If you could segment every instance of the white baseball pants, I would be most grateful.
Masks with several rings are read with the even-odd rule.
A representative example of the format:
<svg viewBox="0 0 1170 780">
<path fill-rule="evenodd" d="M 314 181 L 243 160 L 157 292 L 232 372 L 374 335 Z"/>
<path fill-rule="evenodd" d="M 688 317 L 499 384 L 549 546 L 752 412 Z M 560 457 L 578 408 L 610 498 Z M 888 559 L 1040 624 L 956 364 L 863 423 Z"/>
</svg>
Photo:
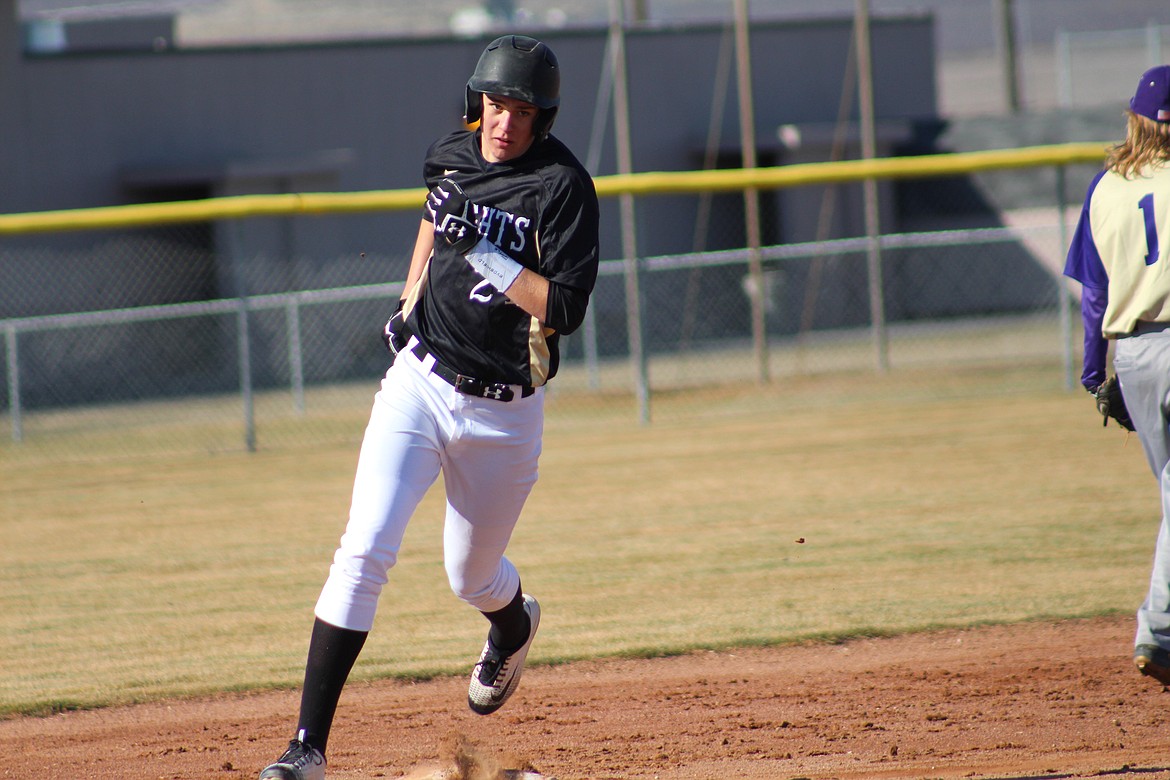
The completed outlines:
<svg viewBox="0 0 1170 780">
<path fill-rule="evenodd" d="M 314 611 L 326 623 L 355 631 L 371 630 L 379 597 L 397 557 L 408 522 L 424 495 L 442 472 L 447 499 L 443 539 L 445 568 L 451 588 L 458 597 L 479 611 L 495 611 L 509 604 L 519 587 L 519 574 L 504 553 L 528 495 L 536 482 L 543 429 L 543 387 L 530 396 L 506 402 L 466 396 L 429 370 L 431 357 L 421 362 L 409 348 L 402 351 L 386 374 L 377 393 L 360 452 L 348 522 Z"/>
</svg>

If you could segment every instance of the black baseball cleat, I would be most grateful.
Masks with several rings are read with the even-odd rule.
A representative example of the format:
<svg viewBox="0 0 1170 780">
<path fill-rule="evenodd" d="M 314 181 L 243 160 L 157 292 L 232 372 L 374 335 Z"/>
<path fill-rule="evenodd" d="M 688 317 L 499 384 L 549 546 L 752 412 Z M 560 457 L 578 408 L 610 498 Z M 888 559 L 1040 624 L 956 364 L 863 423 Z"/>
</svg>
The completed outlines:
<svg viewBox="0 0 1170 780">
<path fill-rule="evenodd" d="M 468 697 L 468 703 L 471 710 L 482 715 L 490 714 L 502 707 L 518 686 L 528 652 L 538 628 L 540 617 L 540 608 L 538 603 L 531 595 L 523 594 L 524 608 L 530 620 L 528 639 L 519 649 L 508 655 L 501 654 L 490 641 L 490 636 L 471 675 Z"/>
<path fill-rule="evenodd" d="M 1158 646 L 1142 644 L 1137 646 L 1133 657 L 1134 663 L 1140 673 L 1150 677 L 1165 685 L 1170 685 L 1170 653 Z"/>
<path fill-rule="evenodd" d="M 319 750 L 297 739 L 290 742 L 287 750 L 276 763 L 271 764 L 260 773 L 259 780 L 324 780 L 326 764 L 325 758 Z"/>
</svg>

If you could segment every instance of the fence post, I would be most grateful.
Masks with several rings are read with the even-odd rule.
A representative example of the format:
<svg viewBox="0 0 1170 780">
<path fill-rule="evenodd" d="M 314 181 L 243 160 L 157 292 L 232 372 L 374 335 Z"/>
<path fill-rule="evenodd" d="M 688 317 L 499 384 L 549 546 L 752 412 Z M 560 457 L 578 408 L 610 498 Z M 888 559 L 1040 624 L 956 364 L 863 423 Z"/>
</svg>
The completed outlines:
<svg viewBox="0 0 1170 780">
<path fill-rule="evenodd" d="M 640 284 L 640 261 L 638 257 L 633 194 L 626 192 L 619 196 L 621 219 L 623 252 L 626 266 L 625 281 L 628 339 L 634 371 L 635 393 L 637 397 L 640 423 L 647 424 L 650 420 L 650 400 L 648 366 L 644 347 Z M 624 40 L 624 21 L 617 0 L 610 0 L 610 55 L 613 59 L 615 119 L 615 130 L 619 173 L 632 173 L 628 88 Z"/>
<path fill-rule="evenodd" d="M 863 180 L 864 212 L 868 244 L 867 253 L 867 268 L 870 310 L 876 369 L 885 373 L 889 367 L 887 335 L 884 305 L 884 283 L 880 242 L 881 231 L 877 180 L 870 175 Z M 863 158 L 868 160 L 876 157 L 875 112 L 872 79 L 872 62 L 870 42 L 869 9 L 867 0 L 857 0 L 855 18 L 858 79 Z"/>
<path fill-rule="evenodd" d="M 750 294 L 752 334 L 757 363 L 758 381 L 766 384 L 770 378 L 768 354 L 765 300 L 766 289 L 761 257 L 761 220 L 759 190 L 753 186 L 744 189 L 745 226 L 748 254 L 748 270 L 751 281 Z M 756 169 L 757 156 L 751 75 L 749 14 L 747 0 L 734 0 L 736 67 L 742 165 L 747 169 Z"/>
<path fill-rule="evenodd" d="M 596 320 L 595 306 L 591 305 L 587 307 L 583 328 L 583 359 L 586 370 L 587 386 L 590 390 L 598 390 L 600 386 L 600 372 L 599 365 L 598 334 Z"/>
<path fill-rule="evenodd" d="M 1073 356 L 1073 332 L 1071 311 L 1072 297 L 1068 286 L 1059 270 L 1055 275 L 1062 344 L 1062 359 L 1066 389 L 1071 390 L 1075 386 Z M 1068 247 L 1069 241 L 1065 215 L 1066 208 L 1065 191 L 1066 167 L 1059 164 L 1056 168 L 1056 200 L 1058 212 L 1058 233 L 1061 250 Z"/>
<path fill-rule="evenodd" d="M 17 332 L 14 325 L 10 325 L 6 330 L 6 340 L 9 410 L 11 420 L 12 440 L 18 443 L 23 441 L 19 369 Z"/>
<path fill-rule="evenodd" d="M 1056 35 L 1056 67 L 1057 89 L 1057 106 L 1063 108 L 1069 108 L 1073 106 L 1071 63 L 1071 37 L 1069 33 L 1063 30 L 1059 30 Z"/>
<path fill-rule="evenodd" d="M 590 176 L 596 176 L 600 166 L 606 126 L 609 114 L 614 86 L 614 80 L 612 48 L 614 44 L 613 37 L 607 39 L 598 86 L 589 144 L 585 164 Z M 598 335 L 596 320 L 596 306 L 588 305 L 582 330 L 585 368 L 588 380 L 588 387 L 592 390 L 597 390 L 600 386 Z"/>
<path fill-rule="evenodd" d="M 303 415 L 305 411 L 305 402 L 303 360 L 299 311 L 299 305 L 297 299 L 291 297 L 286 305 L 286 324 L 288 336 L 288 348 L 290 383 L 295 411 L 299 414 Z"/>
<path fill-rule="evenodd" d="M 237 303 L 237 347 L 239 383 L 243 415 L 245 446 L 249 452 L 256 452 L 256 439 L 252 377 L 252 365 L 250 347 L 248 286 L 244 277 L 243 260 L 247 246 L 244 236 L 244 220 L 235 220 L 227 233 L 229 245 L 225 254 L 230 266 L 231 282 Z"/>
<path fill-rule="evenodd" d="M 249 452 L 255 452 L 256 446 L 254 411 L 254 397 L 252 383 L 249 328 L 248 301 L 247 296 L 240 296 L 237 320 L 237 332 L 240 390 L 243 409 L 246 447 Z"/>
<path fill-rule="evenodd" d="M 1014 0 L 998 0 L 998 22 L 1002 61 L 1005 95 L 1008 112 L 1013 115 L 1019 113 L 1021 106 L 1018 70 L 1014 6 Z"/>
</svg>

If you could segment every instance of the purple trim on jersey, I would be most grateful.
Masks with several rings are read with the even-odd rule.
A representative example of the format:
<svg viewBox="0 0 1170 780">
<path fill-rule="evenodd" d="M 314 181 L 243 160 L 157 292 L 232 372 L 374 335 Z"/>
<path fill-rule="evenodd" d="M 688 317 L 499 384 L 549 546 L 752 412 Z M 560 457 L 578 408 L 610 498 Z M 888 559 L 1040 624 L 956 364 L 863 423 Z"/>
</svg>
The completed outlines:
<svg viewBox="0 0 1170 780">
<path fill-rule="evenodd" d="M 1081 307 L 1084 326 L 1084 347 L 1083 370 L 1081 378 L 1082 385 L 1087 388 L 1095 388 L 1105 381 L 1108 342 L 1102 334 L 1102 323 L 1108 300 L 1108 289 L 1083 286 Z"/>
<path fill-rule="evenodd" d="M 1095 176 L 1088 187 L 1077 226 L 1071 242 L 1063 274 L 1086 286 L 1103 289 L 1108 288 L 1108 277 L 1094 241 L 1089 215 L 1092 196 L 1098 184 L 1107 171 L 1103 170 Z"/>
<path fill-rule="evenodd" d="M 1090 217 L 1091 200 L 1097 186 L 1107 171 L 1102 169 L 1092 180 L 1088 187 L 1078 222 L 1067 256 L 1064 275 L 1082 283 L 1081 313 L 1084 328 L 1082 385 L 1087 388 L 1095 388 L 1105 380 L 1108 343 L 1102 333 L 1102 323 L 1108 300 L 1108 276 L 1093 238 Z"/>
</svg>

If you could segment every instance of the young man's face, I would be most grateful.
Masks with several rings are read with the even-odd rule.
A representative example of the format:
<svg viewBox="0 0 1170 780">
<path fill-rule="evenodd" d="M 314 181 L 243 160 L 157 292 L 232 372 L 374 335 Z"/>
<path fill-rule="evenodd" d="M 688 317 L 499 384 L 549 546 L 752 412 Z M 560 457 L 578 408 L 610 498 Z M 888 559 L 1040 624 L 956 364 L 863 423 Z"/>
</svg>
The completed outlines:
<svg viewBox="0 0 1170 780">
<path fill-rule="evenodd" d="M 527 151 L 535 139 L 534 127 L 539 111 L 537 107 L 524 101 L 497 95 L 483 94 L 482 99 L 483 105 L 481 127 L 481 153 L 488 162 L 504 162 L 517 158 Z"/>
</svg>

